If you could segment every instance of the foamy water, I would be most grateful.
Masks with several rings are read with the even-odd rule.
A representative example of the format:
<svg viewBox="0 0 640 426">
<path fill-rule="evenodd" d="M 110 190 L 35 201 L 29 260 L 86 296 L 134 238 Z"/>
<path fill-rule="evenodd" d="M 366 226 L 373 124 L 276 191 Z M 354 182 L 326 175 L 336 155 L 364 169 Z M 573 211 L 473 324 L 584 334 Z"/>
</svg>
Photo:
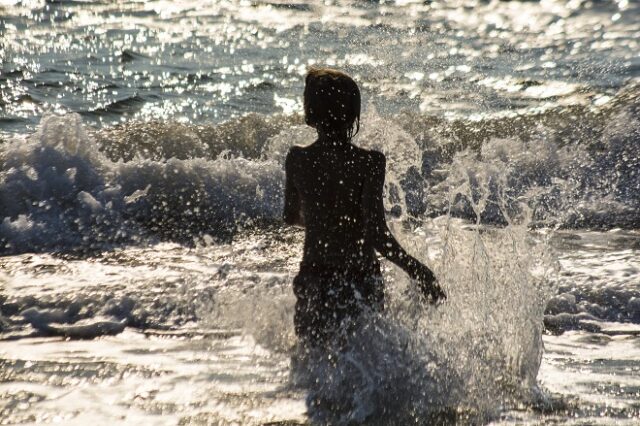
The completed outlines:
<svg viewBox="0 0 640 426">
<path fill-rule="evenodd" d="M 187 421 L 256 424 L 278 421 L 306 422 L 309 417 L 318 421 L 341 422 L 376 419 L 382 424 L 441 419 L 469 423 L 484 421 L 503 424 L 571 419 L 581 422 L 612 424 L 625 420 L 632 424 L 637 413 L 638 327 L 592 319 L 589 323 L 603 328 L 599 332 L 587 327 L 558 336 L 543 336 L 546 352 L 542 354 L 542 302 L 549 287 L 561 285 L 556 279 L 542 285 L 542 271 L 528 275 L 526 263 L 502 269 L 500 256 L 514 252 L 498 249 L 515 237 L 496 230 L 483 236 L 457 222 L 436 224 L 425 231 L 430 247 L 443 247 L 438 241 L 441 235 L 451 235 L 449 264 L 437 266 L 438 251 L 433 260 L 450 300 L 436 309 L 419 305 L 401 273 L 387 265 L 385 272 L 390 300 L 388 315 L 373 320 L 337 359 L 328 360 L 325 353 L 304 369 L 291 372 L 290 357 L 296 355 L 292 324 L 293 297 L 289 287 L 299 259 L 302 234 L 294 232 L 246 236 L 229 245 L 203 246 L 191 249 L 169 244 L 111 251 L 86 258 L 30 254 L 3 258 L 4 280 L 3 385 L 3 418 L 10 423 L 61 420 L 69 424 L 117 422 L 174 424 Z M 21 321 L 20 312 L 33 307 L 42 315 L 68 314 L 67 318 L 55 320 L 55 334 L 63 331 L 64 323 L 96 325 L 99 320 L 127 322 L 126 330 L 116 335 L 87 340 L 46 337 L 42 323 Z M 624 254 L 612 249 L 604 251 L 607 261 L 590 267 L 591 273 L 609 277 L 600 300 L 616 301 L 606 296 L 626 274 L 611 277 L 604 270 L 632 268 Z M 560 274 L 578 281 L 589 247 L 575 233 L 573 248 L 565 248 Z M 484 253 L 479 244 L 492 248 L 478 277 L 478 262 L 468 255 Z M 326 402 L 323 407 L 307 409 L 307 400 L 312 397 Z M 425 242 L 420 232 L 404 241 Z M 638 235 L 622 235 L 638 242 Z"/>
<path fill-rule="evenodd" d="M 640 103 L 637 2 L 341 2 L 321 5 L 314 2 L 102 2 L 0 2 L 0 26 L 5 48 L 0 53 L 0 357 L 0 424 L 193 424 L 636 424 L 640 416 L 640 241 L 638 212 L 640 196 Z M 363 128 L 354 143 L 386 154 L 385 210 L 395 236 L 415 255 L 434 269 L 449 299 L 438 308 L 421 303 L 408 277 L 391 264 L 383 263 L 388 308 L 384 315 L 368 315 L 344 347 L 308 354 L 299 352 L 294 334 L 292 281 L 300 260 L 303 233 L 281 225 L 285 156 L 290 145 L 312 143 L 315 134 L 302 121 L 300 97 L 306 66 L 319 63 L 340 67 L 354 75 L 364 91 Z"/>
</svg>

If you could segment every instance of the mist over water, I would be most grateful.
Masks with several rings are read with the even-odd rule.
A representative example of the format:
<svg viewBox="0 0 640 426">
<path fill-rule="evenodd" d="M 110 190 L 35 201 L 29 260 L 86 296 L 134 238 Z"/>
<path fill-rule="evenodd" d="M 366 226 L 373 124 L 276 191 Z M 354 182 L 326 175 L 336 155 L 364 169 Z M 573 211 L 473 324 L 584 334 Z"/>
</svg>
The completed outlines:
<svg viewBox="0 0 640 426">
<path fill-rule="evenodd" d="M 640 63 L 637 55 L 640 5 L 635 1 L 297 2 L 262 1 L 134 2 L 0 2 L 0 216 L 0 378 L 1 420 L 11 423 L 239 424 L 298 423 L 327 424 L 634 424 L 640 418 L 638 328 L 640 321 L 639 201 L 640 197 Z M 404 246 L 433 269 L 449 298 L 438 308 L 422 303 L 411 281 L 391 264 L 383 263 L 387 303 L 385 315 L 368 315 L 343 346 L 307 354 L 297 347 L 292 318 L 295 299 L 290 288 L 300 260 L 303 233 L 282 225 L 284 158 L 290 146 L 310 144 L 316 136 L 301 117 L 301 94 L 308 65 L 333 65 L 353 75 L 364 93 L 362 128 L 354 144 L 383 152 L 388 159 L 384 203 L 391 229 Z"/>
</svg>

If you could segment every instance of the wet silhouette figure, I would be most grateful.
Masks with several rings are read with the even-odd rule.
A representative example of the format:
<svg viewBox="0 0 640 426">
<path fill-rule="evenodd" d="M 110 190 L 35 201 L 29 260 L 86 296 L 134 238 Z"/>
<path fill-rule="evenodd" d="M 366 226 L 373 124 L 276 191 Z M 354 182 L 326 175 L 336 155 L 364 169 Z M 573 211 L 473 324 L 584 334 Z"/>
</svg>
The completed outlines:
<svg viewBox="0 0 640 426">
<path fill-rule="evenodd" d="M 294 280 L 294 290 L 297 300 L 294 319 L 296 333 L 303 342 L 313 344 L 324 344 L 342 324 L 350 323 L 366 309 L 384 310 L 384 289 L 376 251 L 399 266 L 417 281 L 423 293 L 435 301 L 445 297 L 431 270 L 406 253 L 390 232 L 385 220 L 383 202 L 383 188 L 385 177 L 385 157 L 381 152 L 367 150 L 354 146 L 350 141 L 359 130 L 360 112 L 360 90 L 351 77 L 337 70 L 319 68 L 308 71 L 304 95 L 305 122 L 317 130 L 319 138 L 308 147 L 292 146 L 285 160 L 286 178 L 284 219 L 287 224 L 305 226 L 304 254 L 299 273 Z"/>
</svg>

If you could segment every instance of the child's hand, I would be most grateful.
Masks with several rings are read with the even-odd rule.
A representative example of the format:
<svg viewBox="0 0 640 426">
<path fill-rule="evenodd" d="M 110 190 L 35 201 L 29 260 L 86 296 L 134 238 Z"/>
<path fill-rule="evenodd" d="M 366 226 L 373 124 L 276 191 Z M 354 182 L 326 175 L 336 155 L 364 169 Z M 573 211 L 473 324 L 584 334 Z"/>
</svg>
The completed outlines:
<svg viewBox="0 0 640 426">
<path fill-rule="evenodd" d="M 432 271 L 425 267 L 421 274 L 417 278 L 419 287 L 422 293 L 427 299 L 430 303 L 437 304 L 446 300 L 446 295 L 440 286 L 437 282 L 435 277 L 432 272 Z"/>
<path fill-rule="evenodd" d="M 444 302 L 446 299 L 446 295 L 438 283 L 434 279 L 428 288 L 421 288 L 424 295 L 429 301 L 430 303 L 437 304 Z"/>
</svg>

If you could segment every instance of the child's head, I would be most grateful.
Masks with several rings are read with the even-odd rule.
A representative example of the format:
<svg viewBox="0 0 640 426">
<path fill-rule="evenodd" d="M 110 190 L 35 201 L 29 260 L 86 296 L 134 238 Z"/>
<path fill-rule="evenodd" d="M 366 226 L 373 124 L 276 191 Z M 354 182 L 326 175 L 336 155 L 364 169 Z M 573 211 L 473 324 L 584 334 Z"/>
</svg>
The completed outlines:
<svg viewBox="0 0 640 426">
<path fill-rule="evenodd" d="M 358 132 L 360 119 L 360 104 L 361 100 L 359 88 L 351 77 L 340 71 L 327 68 L 311 68 L 306 75 L 306 83 L 304 93 L 304 100 L 305 120 L 307 124 L 319 130 L 331 133 L 345 133 L 349 140 Z"/>
</svg>

